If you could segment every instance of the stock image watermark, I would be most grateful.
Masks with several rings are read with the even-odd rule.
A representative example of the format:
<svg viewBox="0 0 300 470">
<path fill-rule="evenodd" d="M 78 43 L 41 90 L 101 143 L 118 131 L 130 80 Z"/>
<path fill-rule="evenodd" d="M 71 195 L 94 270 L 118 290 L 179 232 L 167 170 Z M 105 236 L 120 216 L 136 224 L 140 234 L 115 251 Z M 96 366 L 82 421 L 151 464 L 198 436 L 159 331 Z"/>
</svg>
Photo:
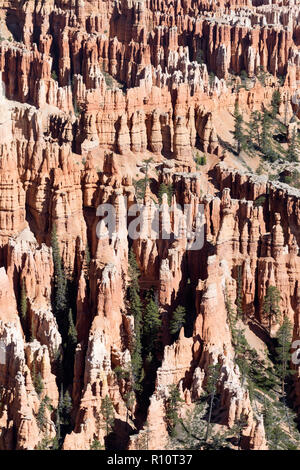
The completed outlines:
<svg viewBox="0 0 300 470">
<path fill-rule="evenodd" d="M 0 365 L 6 364 L 6 345 L 3 340 L 0 340 Z"/>
<path fill-rule="evenodd" d="M 138 203 L 128 206 L 125 196 L 121 203 L 123 207 L 119 206 L 118 213 L 114 205 L 107 203 L 98 206 L 96 214 L 100 219 L 96 228 L 97 237 L 100 239 L 108 238 L 113 239 L 117 236 L 121 238 L 127 236 L 133 240 L 143 239 L 159 240 L 180 240 L 186 242 L 186 250 L 200 250 L 203 248 L 205 239 L 205 226 L 206 222 L 203 204 L 185 204 L 183 207 L 178 204 L 170 207 L 166 204 L 142 204 Z"/>
</svg>

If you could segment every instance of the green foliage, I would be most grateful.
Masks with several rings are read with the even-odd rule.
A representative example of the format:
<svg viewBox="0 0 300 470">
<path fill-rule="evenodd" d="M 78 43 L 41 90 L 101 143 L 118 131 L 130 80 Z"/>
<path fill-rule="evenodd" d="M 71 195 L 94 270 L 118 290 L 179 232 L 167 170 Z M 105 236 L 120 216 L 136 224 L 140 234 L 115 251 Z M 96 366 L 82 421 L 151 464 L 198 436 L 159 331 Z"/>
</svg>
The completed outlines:
<svg viewBox="0 0 300 470">
<path fill-rule="evenodd" d="M 289 364 L 291 360 L 291 352 L 290 354 L 292 339 L 292 334 L 293 328 L 291 323 L 287 316 L 285 317 L 283 322 L 276 335 L 278 346 L 276 349 L 278 363 L 277 368 L 278 373 L 281 378 L 282 390 L 282 394 L 284 397 L 285 389 L 285 381 L 288 375 L 290 375 L 294 372 L 289 368 Z"/>
<path fill-rule="evenodd" d="M 269 324 L 269 334 L 271 334 L 271 330 L 273 319 L 278 320 L 278 319 L 280 315 L 280 309 L 279 305 L 280 301 L 280 293 L 276 287 L 274 286 L 268 286 L 267 291 L 263 301 L 263 310 L 268 320 Z"/>
<path fill-rule="evenodd" d="M 297 131 L 298 130 L 294 129 L 290 140 L 288 146 L 288 148 L 286 154 L 286 159 L 290 162 L 298 162 L 299 148 L 298 144 Z"/>
<path fill-rule="evenodd" d="M 41 401 L 37 415 L 36 419 L 40 430 L 43 430 L 46 424 L 46 417 L 45 415 L 46 409 L 47 407 L 50 411 L 52 410 L 51 403 L 51 402 L 48 396 L 45 396 L 43 400 Z"/>
<path fill-rule="evenodd" d="M 264 70 L 263 66 L 260 66 L 257 73 L 257 77 L 260 82 L 263 85 L 261 86 L 265 86 L 267 74 Z"/>
<path fill-rule="evenodd" d="M 258 111 L 255 111 L 251 113 L 249 122 L 247 125 L 247 129 L 245 137 L 247 149 L 253 152 L 256 150 L 260 147 L 261 143 L 260 129 L 261 115 Z"/>
<path fill-rule="evenodd" d="M 281 103 L 281 97 L 279 89 L 275 89 L 272 95 L 271 104 L 271 117 L 274 119 L 277 115 L 279 112 L 279 107 Z"/>
<path fill-rule="evenodd" d="M 145 313 L 143 321 L 144 327 L 144 340 L 145 350 L 148 354 L 150 353 L 154 358 L 160 347 L 160 342 L 159 335 L 161 330 L 162 322 L 157 304 L 153 299 L 150 299 L 146 307 Z"/>
<path fill-rule="evenodd" d="M 295 413 L 294 415 L 289 411 L 285 405 L 279 402 L 271 403 L 273 402 L 264 396 L 263 411 L 264 426 L 265 430 L 267 443 L 270 450 L 295 450 L 299 448 L 299 435 L 295 421 Z"/>
<path fill-rule="evenodd" d="M 51 73 L 51 78 L 56 81 L 58 81 L 58 76 L 56 71 L 54 69 Z"/>
<path fill-rule="evenodd" d="M 209 74 L 209 85 L 211 86 L 213 85 L 215 80 L 215 76 L 214 72 L 211 71 Z"/>
<path fill-rule="evenodd" d="M 133 180 L 133 185 L 135 188 L 136 198 L 139 200 L 143 200 L 145 196 L 147 186 L 149 182 L 149 175 L 148 177 L 150 163 L 151 163 L 153 159 L 151 158 L 143 160 L 143 162 L 142 162 L 145 175 L 143 179 L 137 180 Z"/>
<path fill-rule="evenodd" d="M 104 448 L 102 444 L 101 444 L 99 440 L 95 439 L 94 439 L 90 447 L 90 450 L 103 450 Z"/>
<path fill-rule="evenodd" d="M 267 391 L 273 388 L 275 383 L 274 380 L 274 375 L 273 371 L 266 368 L 264 362 L 260 360 L 255 350 L 251 348 L 245 336 L 244 331 L 238 324 L 238 318 L 233 309 L 226 290 L 225 293 L 225 302 L 231 334 L 235 354 L 234 359 L 239 368 L 241 376 L 241 381 L 242 385 L 247 384 L 249 391 L 258 388 L 262 390 Z"/>
<path fill-rule="evenodd" d="M 126 416 L 126 423 L 128 423 L 129 411 L 132 411 L 132 409 L 135 403 L 135 395 L 133 391 L 133 390 L 130 389 L 125 393 L 123 397 L 127 411 Z"/>
<path fill-rule="evenodd" d="M 176 385 L 169 385 L 169 396 L 165 404 L 165 411 L 166 409 L 165 420 L 166 418 L 168 432 L 170 436 L 175 436 L 176 432 L 175 430 L 177 425 L 179 424 L 179 419 L 178 412 L 180 405 L 180 403 L 184 401 L 181 399 L 179 391 Z"/>
<path fill-rule="evenodd" d="M 102 73 L 104 77 L 105 81 L 106 84 L 109 89 L 112 89 L 114 85 L 114 80 L 112 76 L 107 72 L 103 70 L 102 69 Z"/>
<path fill-rule="evenodd" d="M 197 153 L 195 158 L 194 159 L 197 165 L 201 166 L 205 166 L 207 163 L 207 159 L 206 155 L 200 156 L 199 153 Z"/>
<path fill-rule="evenodd" d="M 170 323 L 170 333 L 173 335 L 177 334 L 184 325 L 185 324 L 186 312 L 185 308 L 180 305 L 173 311 L 172 316 Z"/>
<path fill-rule="evenodd" d="M 44 386 L 41 374 L 40 373 L 36 374 L 35 369 L 35 364 L 33 367 L 33 384 L 36 392 L 39 396 L 43 392 Z"/>
<path fill-rule="evenodd" d="M 170 205 L 172 201 L 173 192 L 173 188 L 172 185 L 167 185 L 163 183 L 161 184 L 160 184 L 158 192 L 158 198 L 160 205 L 162 202 L 162 198 L 163 194 L 167 194 L 168 198 L 168 204 Z"/>
<path fill-rule="evenodd" d="M 262 116 L 261 123 L 261 150 L 263 154 L 263 155 L 267 160 L 272 162 L 276 160 L 277 157 L 274 151 L 272 143 L 273 143 L 272 134 L 272 120 L 270 115 L 268 111 L 265 109 Z"/>
<path fill-rule="evenodd" d="M 232 431 L 236 438 L 236 443 L 239 451 L 241 448 L 241 443 L 243 435 L 243 432 L 248 425 L 248 421 L 246 417 L 247 416 L 241 415 L 239 419 L 236 420 L 233 428 Z"/>
<path fill-rule="evenodd" d="M 175 434 L 170 439 L 171 448 L 181 450 L 218 450 L 228 448 L 230 447 L 227 441 L 227 433 L 222 433 L 215 430 L 215 425 L 213 425 L 208 439 L 206 439 L 207 427 L 207 422 L 204 420 L 207 413 L 207 404 L 199 402 L 195 406 L 193 410 L 188 412 L 186 418 L 179 421 Z"/>
<path fill-rule="evenodd" d="M 75 350 L 77 343 L 77 332 L 76 327 L 75 327 L 73 318 L 72 309 L 69 309 L 68 318 L 68 336 L 67 340 L 68 346 L 75 354 Z"/>
<path fill-rule="evenodd" d="M 109 434 L 112 430 L 114 424 L 115 418 L 114 408 L 110 398 L 107 394 L 101 403 L 101 413 L 102 413 L 105 424 L 106 436 L 110 435 Z"/>
<path fill-rule="evenodd" d="M 217 362 L 217 364 L 213 364 L 209 365 L 207 375 L 206 392 L 209 399 L 209 412 L 207 421 L 207 425 L 205 437 L 205 442 L 207 442 L 209 438 L 211 426 L 212 408 L 213 410 L 214 399 L 217 392 L 217 384 L 220 374 L 220 366 Z"/>
<path fill-rule="evenodd" d="M 264 206 L 266 199 L 266 197 L 264 196 L 259 196 L 255 201 L 254 199 L 253 206 L 256 207 Z"/>
<path fill-rule="evenodd" d="M 235 104 L 234 115 L 234 129 L 233 136 L 237 146 L 237 151 L 239 155 L 241 151 L 245 143 L 245 137 L 243 129 L 243 118 L 239 111 L 239 108 L 237 100 Z"/>
<path fill-rule="evenodd" d="M 118 381 L 123 380 L 127 380 L 127 382 L 130 378 L 130 373 L 129 371 L 125 369 L 120 366 L 116 366 L 113 370 L 116 376 Z"/>
<path fill-rule="evenodd" d="M 134 383 L 134 387 L 136 391 L 141 391 L 141 383 L 143 378 L 142 367 L 143 362 L 142 359 L 142 346 L 141 342 L 142 330 L 142 304 L 140 296 L 139 280 L 140 272 L 133 249 L 131 249 L 129 253 L 129 274 L 130 278 L 129 291 L 129 306 L 130 312 L 134 317 L 134 326 L 135 336 L 134 343 L 131 347 L 131 360 Z"/>
<path fill-rule="evenodd" d="M 54 225 L 52 230 L 51 239 L 52 253 L 54 268 L 54 313 L 58 324 L 59 330 L 62 335 L 63 341 L 65 341 L 67 333 L 68 327 L 66 320 L 67 316 L 67 282 L 62 263 L 58 241 L 57 237 L 56 226 Z"/>
<path fill-rule="evenodd" d="M 196 55 L 195 59 L 200 65 L 204 63 L 204 53 L 202 49 L 198 49 Z"/>
<path fill-rule="evenodd" d="M 284 183 L 292 186 L 298 188 L 296 189 L 300 189 L 300 174 L 298 170 L 295 170 L 289 174 L 285 174 L 285 173 L 279 175 L 279 180 Z"/>
<path fill-rule="evenodd" d="M 38 444 L 36 447 L 36 450 L 58 450 L 59 447 L 58 444 L 56 437 L 54 438 L 50 438 L 49 436 L 45 436 Z"/>
<path fill-rule="evenodd" d="M 73 102 L 74 113 L 77 118 L 81 115 L 82 110 L 80 106 L 77 101 L 76 97 L 74 97 Z"/>
</svg>

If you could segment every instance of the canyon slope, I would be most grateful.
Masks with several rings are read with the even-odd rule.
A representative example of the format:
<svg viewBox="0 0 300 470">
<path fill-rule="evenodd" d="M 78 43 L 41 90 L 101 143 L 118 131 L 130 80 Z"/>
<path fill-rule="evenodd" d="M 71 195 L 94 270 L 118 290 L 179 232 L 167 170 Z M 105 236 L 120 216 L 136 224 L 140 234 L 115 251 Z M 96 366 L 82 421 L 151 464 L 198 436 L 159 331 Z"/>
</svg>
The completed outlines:
<svg viewBox="0 0 300 470">
<path fill-rule="evenodd" d="M 213 427 L 224 434 L 231 449 L 272 449 L 273 438 L 266 423 L 266 400 L 274 407 L 291 446 L 300 449 L 297 425 L 300 409 L 300 370 L 295 360 L 286 396 L 275 379 L 273 394 L 258 386 L 241 365 L 239 346 L 257 369 L 273 370 L 277 330 L 289 319 L 293 341 L 300 340 L 300 190 L 257 171 L 260 157 L 248 158 L 246 153 L 236 154 L 233 134 L 237 104 L 246 122 L 252 114 L 271 106 L 274 89 L 280 92 L 277 120 L 297 132 L 300 113 L 297 91 L 300 78 L 300 4 L 295 0 L 25 0 L 3 0 L 0 7 L 0 450 L 23 450 L 59 448 L 64 450 L 115 449 L 129 450 L 177 448 L 170 432 L 170 398 L 176 389 L 179 420 L 186 420 L 206 394 L 212 366 L 217 367 Z M 159 315 L 159 347 L 152 358 L 147 353 L 145 318 L 152 302 Z M 138 201 L 146 209 L 140 213 L 140 236 L 133 240 L 130 234 L 131 211 Z M 265 305 L 270 286 L 277 287 L 280 315 L 268 316 Z M 170 330 L 171 319 L 180 305 L 186 309 L 186 320 L 174 335 Z M 160 237 L 151 229 L 152 216 L 160 204 L 159 227 L 171 236 Z M 112 231 L 107 228 L 103 219 L 107 207 L 113 207 L 116 221 Z M 132 364 L 138 363 L 136 352 L 140 352 L 140 381 Z M 204 236 L 199 246 L 192 246 L 200 232 Z M 166 227 L 162 215 L 171 211 Z M 236 337 L 245 338 L 242 347 Z"/>
</svg>

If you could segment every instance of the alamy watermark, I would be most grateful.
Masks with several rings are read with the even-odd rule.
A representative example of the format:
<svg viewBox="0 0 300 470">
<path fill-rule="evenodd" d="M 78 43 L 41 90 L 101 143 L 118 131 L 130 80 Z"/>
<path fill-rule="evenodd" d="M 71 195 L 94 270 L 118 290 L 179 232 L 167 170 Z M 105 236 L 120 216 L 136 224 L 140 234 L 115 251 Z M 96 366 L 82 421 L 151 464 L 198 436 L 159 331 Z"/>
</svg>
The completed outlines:
<svg viewBox="0 0 300 470">
<path fill-rule="evenodd" d="M 204 205 L 196 203 L 186 204 L 183 207 L 178 204 L 169 207 L 167 203 L 157 204 L 154 203 L 146 204 L 135 203 L 128 206 L 126 197 L 120 197 L 117 205 L 118 209 L 112 204 L 106 203 L 98 206 L 96 214 L 100 219 L 96 228 L 96 232 L 99 239 L 109 238 L 109 239 L 129 237 L 133 240 L 144 239 L 158 240 L 156 239 L 169 240 L 180 240 L 186 243 L 186 250 L 199 250 L 203 248 L 205 239 L 205 224 Z"/>
</svg>

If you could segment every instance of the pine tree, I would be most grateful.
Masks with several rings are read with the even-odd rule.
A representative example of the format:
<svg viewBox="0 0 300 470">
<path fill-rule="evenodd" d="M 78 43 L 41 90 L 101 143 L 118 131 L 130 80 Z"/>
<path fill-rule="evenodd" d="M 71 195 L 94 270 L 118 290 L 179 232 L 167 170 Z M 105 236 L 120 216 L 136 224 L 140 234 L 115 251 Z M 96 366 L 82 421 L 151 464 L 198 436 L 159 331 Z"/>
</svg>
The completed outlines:
<svg viewBox="0 0 300 470">
<path fill-rule="evenodd" d="M 173 336 L 174 335 L 180 331 L 180 329 L 184 326 L 185 322 L 186 315 L 186 311 L 184 307 L 179 305 L 173 312 L 172 317 L 170 323 L 170 332 Z"/>
<path fill-rule="evenodd" d="M 233 133 L 234 139 L 236 142 L 238 155 L 240 153 L 245 141 L 245 138 L 243 130 L 243 118 L 239 111 L 239 108 L 237 100 L 235 104 L 234 117 L 234 131 Z"/>
<path fill-rule="evenodd" d="M 298 147 L 297 134 L 297 130 L 295 129 L 293 129 L 292 135 L 290 141 L 288 145 L 288 149 L 286 153 L 286 159 L 290 162 L 297 162 L 298 160 L 298 154 L 299 150 Z"/>
<path fill-rule="evenodd" d="M 160 341 L 159 340 L 159 336 L 161 329 L 162 323 L 158 307 L 156 303 L 153 299 L 150 299 L 146 307 L 144 319 L 144 340 L 145 348 L 146 352 L 154 357 L 158 350 Z"/>
<path fill-rule="evenodd" d="M 57 424 L 57 438 L 59 433 L 59 440 L 63 436 L 70 431 L 71 427 L 72 400 L 70 394 L 68 390 L 64 393 L 63 386 L 62 384 L 61 387 L 58 407 Z M 61 435 L 62 432 L 62 436 Z"/>
<path fill-rule="evenodd" d="M 217 390 L 217 384 L 220 374 L 220 367 L 219 363 L 214 365 L 210 365 L 208 368 L 208 375 L 206 387 L 206 391 L 209 399 L 209 411 L 206 431 L 205 438 L 205 442 L 207 442 L 209 437 L 210 428 L 212 413 L 213 406 L 215 397 Z"/>
<path fill-rule="evenodd" d="M 247 126 L 247 134 L 246 138 L 247 144 L 248 149 L 253 151 L 260 147 L 261 145 L 260 127 L 261 115 L 258 111 L 255 111 L 251 113 L 249 122 Z"/>
<path fill-rule="evenodd" d="M 98 439 L 94 439 L 90 447 L 90 450 L 103 450 L 103 446 Z"/>
<path fill-rule="evenodd" d="M 279 112 L 279 107 L 281 103 L 281 97 L 279 89 L 274 90 L 274 91 L 272 95 L 271 104 L 271 116 L 274 120 L 275 118 Z"/>
<path fill-rule="evenodd" d="M 248 426 L 248 421 L 246 417 L 247 416 L 241 415 L 235 422 L 233 429 L 233 433 L 236 435 L 237 441 L 238 450 L 242 449 L 241 448 L 241 446 L 243 434 L 244 429 Z"/>
<path fill-rule="evenodd" d="M 277 368 L 281 381 L 282 395 L 284 398 L 285 390 L 285 381 L 288 375 L 292 374 L 293 372 L 289 367 L 291 356 L 290 349 L 291 351 L 292 333 L 292 325 L 289 319 L 285 317 L 283 322 L 277 333 L 276 337 L 278 342 L 278 346 L 276 350 L 278 358 L 278 363 Z"/>
<path fill-rule="evenodd" d="M 172 449 L 193 450 L 216 450 L 229 448 L 229 444 L 227 442 L 227 433 L 216 432 L 214 424 L 207 441 L 206 439 L 207 423 L 205 419 L 207 412 L 208 405 L 200 402 L 201 403 L 196 403 L 194 409 L 188 412 L 185 418 L 179 420 L 178 431 L 170 440 Z"/>
<path fill-rule="evenodd" d="M 73 318 L 72 309 L 69 309 L 68 320 L 68 326 L 69 324 L 68 331 L 68 347 L 73 353 L 74 354 L 77 343 L 77 332 L 76 327 L 75 327 Z"/>
<path fill-rule="evenodd" d="M 67 283 L 65 274 L 62 265 L 59 246 L 57 236 L 56 227 L 54 224 L 51 236 L 52 255 L 53 259 L 54 269 L 54 313 L 57 320 L 59 329 L 62 335 L 64 341 L 66 337 L 67 331 L 66 313 L 67 305 Z"/>
<path fill-rule="evenodd" d="M 152 157 L 147 159 L 146 159 L 142 161 L 145 177 L 137 181 L 133 181 L 133 186 L 134 184 L 137 199 L 144 199 L 146 191 L 147 186 L 149 182 L 149 175 L 148 177 L 150 163 L 153 161 Z"/>
<path fill-rule="evenodd" d="M 34 370 L 33 375 L 34 373 L 33 379 L 33 383 L 35 390 L 38 395 L 42 395 L 41 394 L 44 388 L 44 386 L 41 374 L 40 373 L 36 374 L 35 371 L 35 367 L 34 365 Z"/>
<path fill-rule="evenodd" d="M 167 400 L 165 405 L 166 411 L 166 419 L 168 431 L 169 435 L 174 437 L 176 433 L 176 426 L 178 425 L 179 421 L 178 410 L 179 412 L 180 403 L 184 401 L 181 399 L 179 391 L 176 385 L 169 385 L 169 396 Z"/>
<path fill-rule="evenodd" d="M 273 142 L 271 130 L 272 121 L 269 112 L 265 109 L 262 116 L 261 125 L 261 150 L 263 154 L 266 159 L 272 162 L 276 160 L 276 156 L 274 151 L 273 148 Z"/>
<path fill-rule="evenodd" d="M 46 424 L 46 418 L 45 414 L 46 412 L 46 408 L 50 410 L 51 411 L 52 410 L 50 398 L 47 396 L 45 396 L 41 402 L 39 408 L 38 413 L 36 418 L 39 428 L 42 430 Z"/>
<path fill-rule="evenodd" d="M 129 291 L 129 297 L 130 311 L 134 318 L 134 332 L 135 334 L 134 343 L 131 348 L 131 360 L 134 383 L 134 387 L 136 391 L 141 391 L 141 383 L 143 378 L 142 369 L 142 345 L 141 341 L 142 333 L 142 304 L 140 296 L 139 279 L 140 273 L 133 250 L 131 249 L 129 253 L 129 274 L 130 278 Z"/>
<path fill-rule="evenodd" d="M 271 334 L 272 321 L 280 316 L 280 309 L 279 305 L 280 301 L 280 293 L 276 287 L 274 286 L 269 286 L 267 289 L 266 295 L 265 295 L 263 303 L 263 310 L 267 317 L 269 324 L 269 334 Z"/>
<path fill-rule="evenodd" d="M 101 412 L 103 416 L 105 422 L 106 438 L 112 430 L 114 424 L 115 418 L 114 408 L 110 398 L 107 394 L 101 403 Z"/>
<path fill-rule="evenodd" d="M 162 198 L 163 194 L 167 194 L 168 198 L 168 204 L 170 205 L 172 201 L 173 192 L 173 188 L 172 185 L 167 185 L 163 183 L 161 184 L 160 184 L 158 192 L 158 198 L 160 205 L 162 202 Z"/>
<path fill-rule="evenodd" d="M 132 408 L 135 402 L 135 395 L 133 391 L 134 390 L 130 390 L 124 394 L 124 400 L 126 408 L 126 423 L 128 423 L 129 415 L 129 411 L 133 409 Z"/>
</svg>

